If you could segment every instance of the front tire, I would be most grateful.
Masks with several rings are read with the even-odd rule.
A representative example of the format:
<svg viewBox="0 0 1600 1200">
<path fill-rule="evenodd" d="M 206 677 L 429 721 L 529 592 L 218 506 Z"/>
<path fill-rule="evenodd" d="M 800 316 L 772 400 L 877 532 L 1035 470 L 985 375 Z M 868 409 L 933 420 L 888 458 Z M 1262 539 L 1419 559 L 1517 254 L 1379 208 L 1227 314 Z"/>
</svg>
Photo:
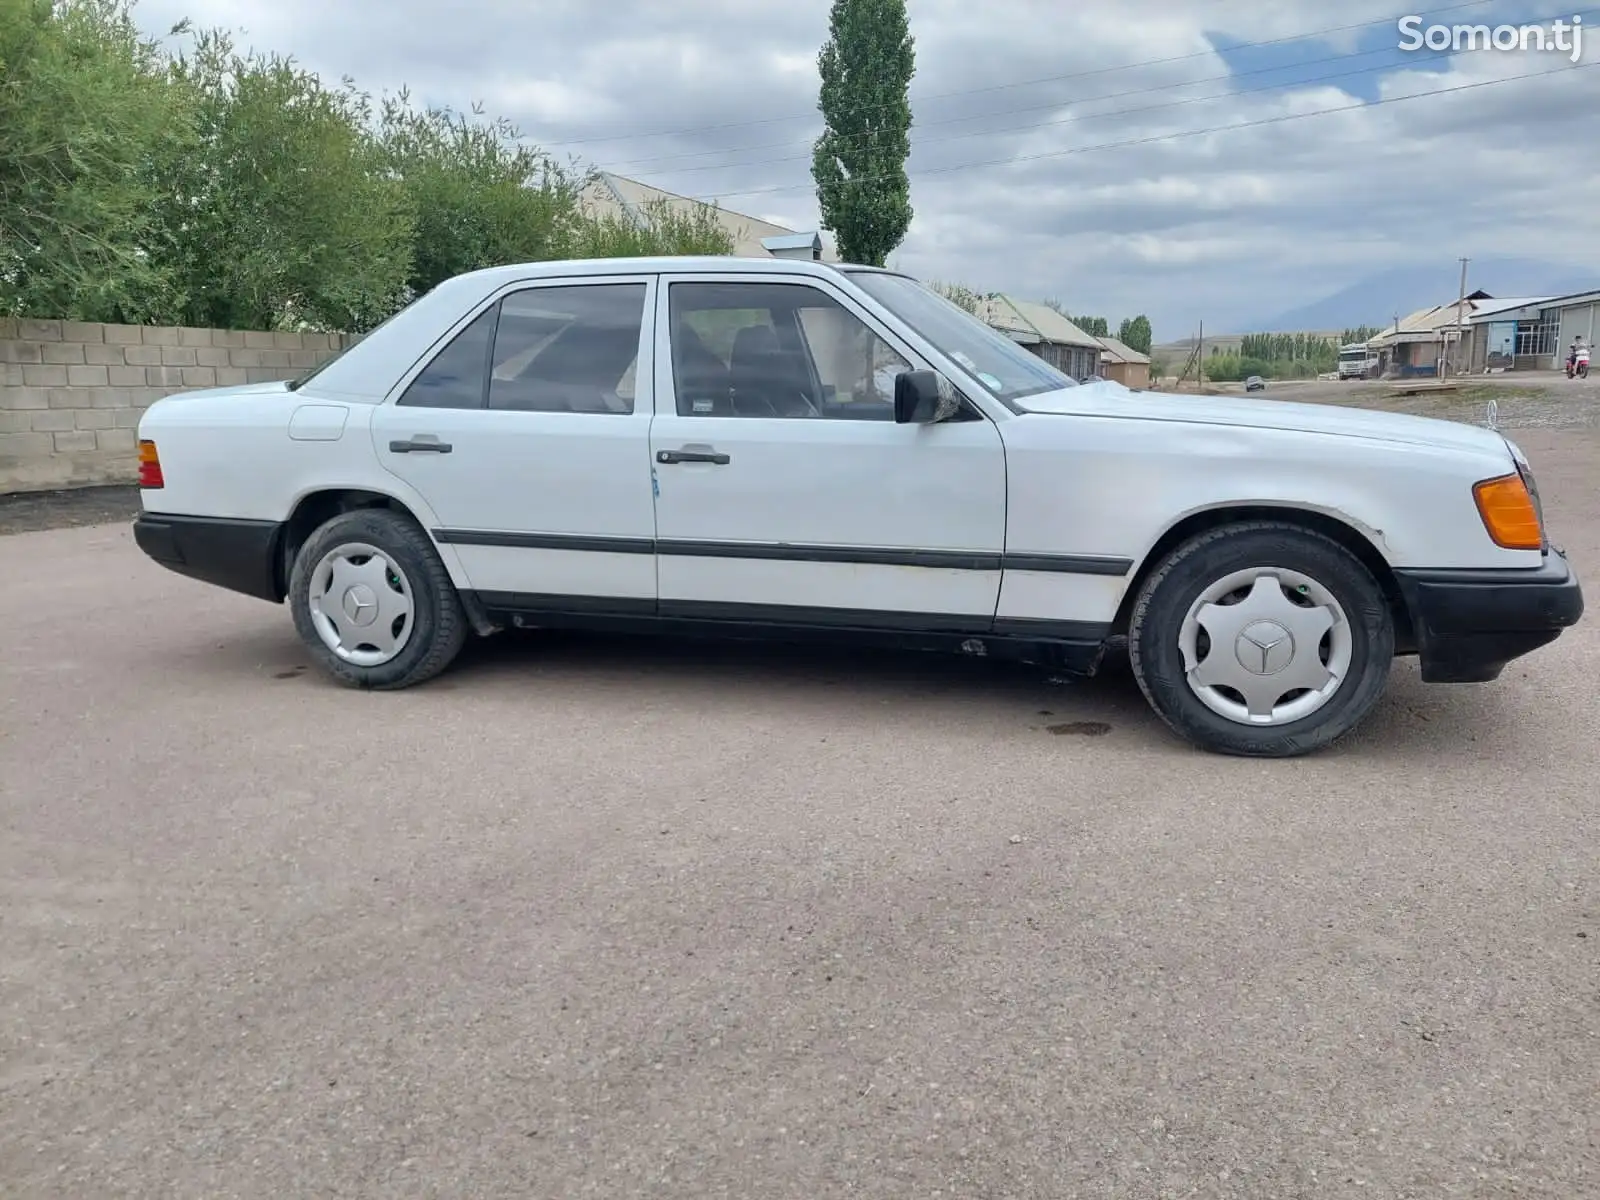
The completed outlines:
<svg viewBox="0 0 1600 1200">
<path fill-rule="evenodd" d="M 360 509 L 333 517 L 310 535 L 296 554 L 290 577 L 288 600 L 297 631 L 320 666 L 338 681 L 350 687 L 390 690 L 417 685 L 439 674 L 456 658 L 466 639 L 469 626 L 458 595 L 431 541 L 415 523 L 387 509 Z"/>
<path fill-rule="evenodd" d="M 1220 527 L 1185 542 L 1157 567 L 1139 592 L 1129 627 L 1129 656 L 1135 676 L 1150 705 L 1173 730 L 1202 749 L 1232 755 L 1281 758 L 1302 755 L 1329 746 L 1361 723 L 1384 691 L 1394 654 L 1395 634 L 1391 612 L 1381 587 L 1358 558 L 1328 537 L 1284 522 L 1249 522 Z"/>
</svg>

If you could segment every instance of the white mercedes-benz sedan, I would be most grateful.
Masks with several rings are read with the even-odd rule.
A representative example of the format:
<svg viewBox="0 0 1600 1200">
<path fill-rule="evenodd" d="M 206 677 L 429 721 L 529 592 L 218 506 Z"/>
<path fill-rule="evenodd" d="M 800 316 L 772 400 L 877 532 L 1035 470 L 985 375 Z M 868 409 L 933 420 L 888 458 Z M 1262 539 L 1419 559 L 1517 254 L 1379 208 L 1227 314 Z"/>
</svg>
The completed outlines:
<svg viewBox="0 0 1600 1200">
<path fill-rule="evenodd" d="M 445 670 L 467 639 L 511 626 L 663 631 L 701 637 L 862 639 L 1015 657 L 1071 672 L 1094 673 L 1110 638 L 1126 636 L 1133 670 L 1150 704 L 1178 734 L 1211 751 L 1289 756 L 1325 746 L 1358 725 L 1381 695 L 1395 655 L 1417 655 L 1424 681 L 1486 681 L 1581 618 L 1583 597 L 1562 553 L 1548 543 L 1533 473 L 1517 447 L 1489 428 L 1334 407 L 1135 392 L 1108 381 L 1080 385 L 911 278 L 885 270 L 772 259 L 662 258 L 543 263 L 487 269 L 448 280 L 304 379 L 179 394 L 152 404 L 139 426 L 143 510 L 136 541 L 155 562 L 200 580 L 288 606 L 310 653 L 339 681 L 366 688 L 405 688 Z"/>
</svg>

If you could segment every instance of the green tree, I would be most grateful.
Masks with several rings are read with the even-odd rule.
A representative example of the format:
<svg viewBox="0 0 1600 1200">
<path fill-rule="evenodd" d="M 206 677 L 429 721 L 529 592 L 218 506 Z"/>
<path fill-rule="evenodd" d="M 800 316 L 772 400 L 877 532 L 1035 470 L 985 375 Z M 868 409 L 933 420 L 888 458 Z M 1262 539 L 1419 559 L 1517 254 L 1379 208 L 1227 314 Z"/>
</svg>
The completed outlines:
<svg viewBox="0 0 1600 1200">
<path fill-rule="evenodd" d="M 487 120 L 478 106 L 469 115 L 438 108 L 415 110 L 406 91 L 384 101 L 377 134 L 383 163 L 400 181 L 413 221 L 407 287 L 417 295 L 458 274 L 500 264 L 545 260 L 563 256 L 580 235 L 580 181 L 539 150 L 522 142 L 520 131 L 503 119 Z"/>
<path fill-rule="evenodd" d="M 0 0 L 0 314 L 135 322 L 161 317 L 171 305 L 173 283 L 168 268 L 146 252 L 155 231 L 157 185 L 150 168 L 186 117 L 165 78 L 165 61 L 156 45 L 139 34 L 123 1 L 107 0 Z"/>
<path fill-rule="evenodd" d="M 903 239 L 913 217 L 906 163 L 910 150 L 911 109 L 908 92 L 914 69 L 914 44 L 909 32 L 905 0 L 832 0 L 828 38 L 817 57 L 821 83 L 818 104 L 826 125 L 814 146 L 812 170 L 824 227 L 836 235 L 840 256 L 847 262 L 880 267 Z"/>
<path fill-rule="evenodd" d="M 1153 337 L 1151 324 L 1143 313 L 1132 318 L 1124 319 L 1120 325 L 1117 339 L 1137 352 L 1147 355 L 1150 353 Z"/>
<path fill-rule="evenodd" d="M 640 220 L 636 222 L 614 214 L 584 215 L 578 223 L 572 245 L 573 256 L 589 258 L 677 255 L 730 256 L 734 250 L 734 238 L 718 219 L 719 211 L 716 205 L 697 203 L 687 209 L 659 200 L 641 205 Z"/>
<path fill-rule="evenodd" d="M 388 167 L 381 144 L 368 133 L 374 122 L 369 99 L 347 80 L 335 91 L 288 59 L 277 55 L 238 54 L 226 34 L 211 31 L 198 36 L 192 53 L 173 62 L 173 84 L 186 92 L 196 115 L 195 148 L 169 190 L 167 220 L 184 289 L 184 323 L 232 328 L 274 329 L 301 326 L 352 331 L 370 329 L 403 302 L 411 270 L 414 218 L 403 183 Z"/>
<path fill-rule="evenodd" d="M 332 87 L 279 54 L 236 52 L 228 34 L 203 31 L 174 57 L 137 33 L 126 0 L 0 0 L 0 314 L 244 328 L 369 329 L 415 295 L 458 273 L 501 263 L 581 256 L 732 253 L 734 240 L 714 205 L 646 205 L 642 221 L 589 213 L 582 196 L 593 177 L 557 165 L 504 121 L 441 109 L 415 110 L 404 91 L 374 114 L 370 98 L 347 79 Z M 193 33 L 185 21 L 172 34 Z"/>
<path fill-rule="evenodd" d="M 958 283 L 944 283 L 936 282 L 929 285 L 932 290 L 959 306 L 970 314 L 977 315 L 984 297 L 974 290 Z"/>
<path fill-rule="evenodd" d="M 1084 316 L 1073 316 L 1058 299 L 1051 298 L 1041 302 L 1046 306 L 1073 323 L 1084 332 L 1094 337 L 1109 337 L 1109 323 L 1104 317 Z"/>
</svg>

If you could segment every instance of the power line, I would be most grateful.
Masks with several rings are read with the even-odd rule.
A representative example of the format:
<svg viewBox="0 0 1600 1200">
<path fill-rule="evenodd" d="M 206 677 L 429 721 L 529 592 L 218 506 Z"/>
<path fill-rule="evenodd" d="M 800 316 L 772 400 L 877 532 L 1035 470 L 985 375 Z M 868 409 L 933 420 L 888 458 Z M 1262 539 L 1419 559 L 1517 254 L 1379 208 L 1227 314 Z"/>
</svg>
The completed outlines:
<svg viewBox="0 0 1600 1200">
<path fill-rule="evenodd" d="M 1274 83 L 1251 88 L 1225 91 L 1205 96 L 1191 97 L 1150 105 L 1084 114 L 1076 114 L 1054 120 L 988 130 L 968 132 L 919 140 L 913 143 L 913 152 L 921 146 L 976 137 L 993 137 L 1011 133 L 1023 133 L 1092 120 L 1142 114 L 1195 104 L 1214 99 L 1223 99 L 1272 91 L 1289 85 Z M 732 163 L 708 164 L 673 169 L 671 173 L 677 175 L 710 170 L 727 170 L 812 160 L 808 154 Z M 1380 72 L 1393 69 L 1392 64 L 1383 64 L 1294 81 L 1292 86 L 1301 87 Z"/>
<path fill-rule="evenodd" d="M 1187 61 L 1215 55 L 1215 47 L 1191 53 L 1001 84 L 929 94 L 918 98 L 918 103 L 939 99 L 990 93 Z M 585 145 L 626 140 L 638 140 L 761 126 L 801 120 L 814 120 L 817 114 L 815 108 L 802 113 L 760 119 L 625 133 L 541 142 L 542 148 Z M 1270 39 L 1241 43 L 1228 49 L 1236 51 L 1317 39 L 1340 33 L 1393 24 L 1399 17 L 1388 17 Z M 1467 2 L 1448 5 L 1407 15 L 1428 16 L 1482 6 L 1493 0 L 1467 0 Z"/>
<path fill-rule="evenodd" d="M 1365 68 L 1193 97 L 1162 104 L 1072 115 L 1054 120 L 925 138 L 916 136 L 917 129 L 1036 111 L 1057 110 L 1073 105 L 1174 91 L 1207 83 L 1224 82 L 1329 63 L 1343 62 L 1396 53 L 1396 48 L 1385 46 L 1374 50 L 1333 55 L 1288 64 L 1088 97 L 1062 99 L 1052 102 L 917 123 L 913 129 L 913 153 L 919 146 L 963 139 L 1024 132 L 1088 120 L 1156 111 L 1192 102 L 1271 91 L 1281 87 L 1301 87 L 1395 69 L 1394 63 L 1386 62 Z M 793 141 L 703 151 L 607 164 L 609 170 L 644 166 L 656 172 L 684 173 L 771 165 L 811 160 L 811 154 L 793 154 L 772 158 L 676 167 L 665 165 L 677 161 L 769 148 L 790 148 Z M 1586 18 L 1596 15 L 1600 10 L 1588 10 L 1577 14 Z"/>
<path fill-rule="evenodd" d="M 1206 101 L 1268 92 L 1289 86 L 1297 88 L 1367 75 L 1394 69 L 1391 63 L 1381 63 L 1373 66 L 1296 80 L 1292 84 L 1272 83 L 1250 88 L 1228 90 L 1205 96 L 1188 97 L 1158 104 L 1083 114 L 1074 114 L 1054 120 L 988 130 L 974 131 L 918 140 L 913 143 L 913 151 L 924 145 L 977 137 L 991 137 L 1011 133 L 1025 133 L 1084 121 L 1149 113 Z M 721 170 L 811 161 L 811 155 L 805 154 L 742 162 L 683 167 L 672 171 L 674 175 L 711 170 Z M 1313 61 L 1339 61 L 1366 56 L 1358 54 L 1338 56 Z M 1160 92 L 1169 88 L 1150 88 L 1127 93 L 1133 95 Z M 1594 16 L 1600 9 L 1578 14 L 1584 17 Z M 1211 81 L 1226 80 L 1239 77 L 1223 75 Z"/>
<path fill-rule="evenodd" d="M 1091 152 L 1181 140 L 1216 133 L 1268 126 L 1342 112 L 1368 109 L 1430 97 L 1457 93 L 1600 66 L 1600 60 L 1519 75 L 1333 107 L 1171 133 L 1098 144 L 1036 154 L 963 163 L 920 171 L 912 178 L 918 178 L 986 167 L 1006 166 Z M 730 198 L 811 190 L 815 185 L 812 180 L 801 184 L 759 188 L 702 195 L 697 199 L 711 201 Z"/>
<path fill-rule="evenodd" d="M 1075 104 L 1090 103 L 1156 93 L 1264 74 L 1282 72 L 1329 62 L 1337 62 L 1395 53 L 1394 47 L 1383 47 L 1376 50 L 1328 56 L 1296 63 L 1223 74 L 1197 79 L 1100 95 L 1058 99 L 1048 103 L 992 110 L 981 113 L 914 122 L 913 137 L 921 129 L 937 126 L 1033 112 L 1058 110 Z M 607 163 L 609 169 L 638 167 L 723 154 L 741 153 L 754 150 L 787 148 L 793 145 L 793 139 L 783 142 L 770 142 Z M 917 138 L 915 145 L 1013 131 L 1007 128 L 999 130 L 985 130 L 928 139 Z M 720 164 L 714 166 L 747 166 L 779 161 L 794 161 L 787 158 Z M 708 166 L 696 168 L 680 168 L 684 170 L 715 169 Z M 1307 81 L 1299 80 L 1292 83 L 1295 87 Z M 1388 69 L 1389 64 L 1384 64 L 1377 69 Z M 1113 113 L 1092 115 L 1118 115 Z"/>
</svg>

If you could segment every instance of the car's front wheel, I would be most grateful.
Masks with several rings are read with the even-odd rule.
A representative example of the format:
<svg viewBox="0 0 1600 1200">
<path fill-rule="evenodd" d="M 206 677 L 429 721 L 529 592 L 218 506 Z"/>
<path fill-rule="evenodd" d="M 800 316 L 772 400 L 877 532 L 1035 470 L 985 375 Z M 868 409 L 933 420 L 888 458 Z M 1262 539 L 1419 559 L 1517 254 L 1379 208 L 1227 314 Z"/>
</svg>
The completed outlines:
<svg viewBox="0 0 1600 1200">
<path fill-rule="evenodd" d="M 468 624 L 457 593 L 439 556 L 424 532 L 407 518 L 385 509 L 362 509 L 335 516 L 312 533 L 300 548 L 292 565 L 288 598 L 296 629 L 322 668 L 348 686 L 395 690 L 421 683 L 443 671 L 456 657 L 467 637 Z"/>
<path fill-rule="evenodd" d="M 1332 539 L 1294 525 L 1251 521 L 1202 533 L 1178 548 L 1152 572 L 1137 597 L 1129 628 L 1129 660 L 1146 699 L 1171 728 L 1202 748 L 1223 753 L 1263 757 L 1291 757 L 1325 747 L 1355 728 L 1381 697 L 1393 659 L 1396 632 L 1383 590 L 1360 560 Z"/>
</svg>

